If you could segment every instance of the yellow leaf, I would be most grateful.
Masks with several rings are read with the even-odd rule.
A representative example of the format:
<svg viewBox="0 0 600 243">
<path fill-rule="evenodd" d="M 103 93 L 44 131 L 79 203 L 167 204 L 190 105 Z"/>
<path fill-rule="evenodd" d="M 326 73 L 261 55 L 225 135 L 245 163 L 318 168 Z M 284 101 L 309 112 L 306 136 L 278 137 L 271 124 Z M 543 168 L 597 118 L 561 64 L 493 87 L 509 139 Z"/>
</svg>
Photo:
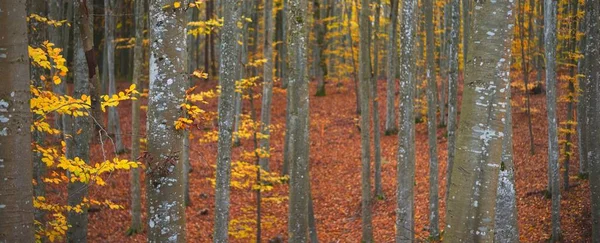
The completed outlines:
<svg viewBox="0 0 600 243">
<path fill-rule="evenodd" d="M 179 8 L 181 5 L 182 4 L 178 1 L 176 1 L 176 3 L 175 1 L 173 5 L 175 9 Z"/>
</svg>

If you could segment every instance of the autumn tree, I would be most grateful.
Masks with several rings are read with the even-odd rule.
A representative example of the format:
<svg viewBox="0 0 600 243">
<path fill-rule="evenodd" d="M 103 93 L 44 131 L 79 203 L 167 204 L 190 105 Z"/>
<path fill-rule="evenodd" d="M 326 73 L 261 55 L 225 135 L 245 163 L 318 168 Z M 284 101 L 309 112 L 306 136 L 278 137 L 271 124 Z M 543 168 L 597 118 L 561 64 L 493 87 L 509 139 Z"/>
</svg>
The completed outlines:
<svg viewBox="0 0 600 243">
<path fill-rule="evenodd" d="M 482 242 L 494 242 L 494 225 L 497 189 L 498 179 L 502 156 L 502 143 L 504 136 L 506 121 L 505 117 L 508 100 L 509 84 L 510 41 L 512 37 L 513 17 L 513 3 L 488 1 L 489 2 L 478 2 L 474 8 L 474 31 L 469 37 L 468 57 L 465 66 L 465 82 L 463 94 L 461 121 L 459 125 L 456 146 L 456 159 L 451 172 L 453 176 L 448 197 L 445 242 L 467 241 Z M 488 14 L 493 12 L 497 14 Z"/>
<path fill-rule="evenodd" d="M 1 150 L 0 167 L 0 178 L 4 178 L 0 190 L 0 242 L 34 242 L 34 225 L 33 192 L 31 183 L 32 175 L 32 152 L 29 148 L 31 143 L 31 134 L 29 129 L 32 118 L 29 105 L 30 94 L 29 89 L 29 66 L 27 50 L 27 37 L 26 4 L 24 0 L 0 2 L 0 7 L 3 11 L 0 15 L 0 22 L 5 25 L 0 31 L 0 76 L 3 77 L 1 83 L 4 87 L 0 92 L 0 146 Z"/>
<path fill-rule="evenodd" d="M 149 21 L 150 37 L 150 79 L 147 122 L 147 153 L 144 158 L 147 165 L 146 176 L 146 195 L 148 214 L 148 242 L 186 242 L 185 222 L 186 222 L 184 199 L 184 184 L 182 183 L 183 165 L 180 159 L 183 137 L 182 131 L 176 129 L 174 125 L 176 120 L 184 114 L 180 108 L 184 101 L 188 78 L 186 71 L 187 67 L 186 36 L 185 27 L 181 24 L 185 23 L 185 11 L 170 0 L 151 0 L 150 5 Z"/>
<path fill-rule="evenodd" d="M 218 107 L 219 131 L 216 174 L 215 211 L 214 238 L 214 242 L 228 242 L 228 236 L 230 196 L 231 158 L 232 137 L 234 118 L 234 96 L 236 87 L 235 83 L 239 66 L 239 61 L 237 52 L 239 47 L 238 42 L 238 29 L 237 25 L 240 20 L 241 1 L 237 0 L 223 0 L 223 14 L 224 20 L 221 35 L 219 82 L 221 89 L 221 93 L 218 100 Z"/>
</svg>

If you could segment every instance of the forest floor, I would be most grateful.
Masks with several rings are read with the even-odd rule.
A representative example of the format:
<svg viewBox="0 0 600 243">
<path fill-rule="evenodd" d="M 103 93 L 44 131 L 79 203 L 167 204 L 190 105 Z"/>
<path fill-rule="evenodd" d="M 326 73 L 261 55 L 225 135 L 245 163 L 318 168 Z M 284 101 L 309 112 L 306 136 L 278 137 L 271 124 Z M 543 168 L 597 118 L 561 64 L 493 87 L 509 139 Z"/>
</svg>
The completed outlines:
<svg viewBox="0 0 600 243">
<path fill-rule="evenodd" d="M 361 237 L 360 193 L 360 133 L 356 123 L 354 87 L 350 81 L 343 84 L 327 83 L 327 97 L 315 97 L 315 83 L 311 81 L 310 114 L 310 177 L 318 235 L 321 242 L 358 242 Z M 529 137 L 523 92 L 513 91 L 514 150 L 515 170 L 520 238 L 522 242 L 544 242 L 548 240 L 551 227 L 551 201 L 545 197 L 544 190 L 547 184 L 547 123 L 544 94 L 532 95 L 531 100 L 535 155 L 530 155 Z M 186 209 L 188 242 L 211 242 L 214 216 L 214 189 L 209 180 L 215 176 L 214 169 L 217 148 L 216 144 L 200 144 L 198 139 L 203 131 L 195 129 L 191 145 L 191 163 L 193 170 L 190 175 L 190 189 L 192 204 Z M 130 223 L 129 202 L 129 175 L 125 173 L 111 175 L 105 187 L 94 186 L 90 188 L 90 197 L 102 201 L 107 199 L 125 206 L 126 210 L 112 210 L 104 209 L 89 214 L 89 242 L 145 242 L 145 233 L 131 237 L 124 235 Z M 570 181 L 572 185 L 567 192 L 561 189 L 561 221 L 565 242 L 591 242 L 590 198 L 588 181 L 578 179 L 577 147 L 570 168 Z M 382 173 L 385 198 L 374 198 L 372 207 L 375 242 L 394 242 L 396 161 L 398 139 L 396 135 L 382 136 Z M 426 123 L 416 125 L 416 178 L 415 199 L 416 235 L 420 241 L 426 241 L 428 236 L 428 160 Z M 279 127 L 272 135 L 271 170 L 279 172 L 282 165 L 286 99 L 284 90 L 277 89 L 274 93 L 272 123 Z M 263 243 L 279 234 L 286 239 L 287 225 L 287 200 L 282 203 L 263 205 Z M 255 195 L 252 191 L 233 189 L 231 196 L 231 220 L 255 219 L 254 212 L 246 209 L 255 205 Z M 444 128 L 438 128 L 438 155 L 440 162 L 439 170 L 440 226 L 444 226 L 445 210 L 447 141 Z M 131 123 L 131 105 L 126 101 L 119 109 L 126 147 L 130 145 Z M 379 85 L 381 125 L 382 131 L 385 119 L 385 86 L 382 80 Z M 93 162 L 103 160 L 100 145 L 94 143 L 92 151 Z M 234 148 L 234 160 L 244 148 L 252 150 L 253 142 L 247 140 L 239 147 Z M 266 194 L 279 195 L 288 195 L 287 185 Z M 200 91 L 215 88 L 215 83 L 198 82 Z M 560 104 L 559 111 L 560 122 L 566 119 L 566 104 Z M 216 111 L 217 103 L 215 99 L 208 106 L 208 110 Z M 251 242 L 251 239 L 235 239 L 231 242 Z M 258 99 L 253 105 L 259 111 L 260 104 Z M 247 112 L 250 104 L 245 100 L 244 108 Z M 242 230 L 235 225 L 232 230 Z M 144 116 L 141 124 L 146 124 Z M 120 157 L 128 159 L 128 154 Z M 576 138 L 571 141 L 576 144 Z"/>
</svg>

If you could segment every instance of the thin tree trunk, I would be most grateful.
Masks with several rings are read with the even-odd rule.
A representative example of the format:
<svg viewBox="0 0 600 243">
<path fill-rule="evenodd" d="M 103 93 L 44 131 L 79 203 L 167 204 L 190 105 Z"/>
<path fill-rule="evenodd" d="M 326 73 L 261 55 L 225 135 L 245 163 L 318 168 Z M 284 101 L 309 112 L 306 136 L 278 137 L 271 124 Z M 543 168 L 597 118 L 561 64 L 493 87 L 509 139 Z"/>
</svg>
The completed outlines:
<svg viewBox="0 0 600 243">
<path fill-rule="evenodd" d="M 374 156 L 375 178 L 375 195 L 379 198 L 384 198 L 383 191 L 381 173 L 381 154 L 380 129 L 378 97 L 378 78 L 377 71 L 379 70 L 378 65 L 379 40 L 378 35 L 379 31 L 380 21 L 381 2 L 382 1 L 378 0 L 374 3 L 376 4 L 375 10 L 374 31 L 372 35 L 374 37 L 373 46 L 374 59 L 373 71 L 371 77 L 371 92 L 373 108 L 374 144 Z"/>
<path fill-rule="evenodd" d="M 144 5 L 147 0 L 135 0 L 135 39 L 133 67 L 133 83 L 140 94 L 142 90 L 141 80 L 143 75 L 143 39 L 144 37 L 143 32 L 145 27 L 144 12 Z M 138 168 L 132 168 L 130 172 L 131 209 L 131 224 L 127 233 L 130 235 L 140 233 L 142 229 L 141 214 L 141 197 L 140 172 Z M 140 121 L 141 103 L 139 99 L 141 97 L 135 97 L 138 99 L 132 101 L 132 121 L 131 154 L 130 161 L 137 161 L 140 156 Z"/>
<path fill-rule="evenodd" d="M 168 0 L 151 0 L 150 5 L 149 21 L 150 37 L 150 85 L 148 99 L 147 126 L 147 154 L 144 159 L 147 165 L 146 176 L 146 191 L 148 226 L 148 242 L 186 242 L 184 188 L 182 180 L 184 169 L 181 152 L 183 145 L 183 132 L 174 128 L 174 122 L 185 114 L 179 107 L 185 100 L 185 89 L 188 85 L 186 40 L 185 23 L 186 14 L 183 8 L 175 9 L 162 7 L 173 2 Z"/>
<path fill-rule="evenodd" d="M 274 36 L 273 10 L 273 0 L 266 0 L 264 8 L 265 26 L 264 56 L 267 60 L 263 67 L 263 91 L 261 113 L 261 133 L 264 135 L 270 135 L 271 112 L 271 108 L 273 85 L 273 40 Z M 260 148 L 270 154 L 270 137 L 260 140 Z M 269 171 L 269 157 L 264 158 L 260 158 L 260 168 L 266 171 Z"/>
<path fill-rule="evenodd" d="M 462 111 L 456 144 L 456 160 L 451 172 L 453 176 L 447 205 L 446 232 L 443 242 L 456 242 L 460 241 L 479 242 L 494 242 L 494 225 L 496 200 L 502 156 L 502 145 L 505 135 L 505 129 L 509 87 L 509 75 L 511 55 L 511 46 L 513 22 L 513 4 L 509 2 L 493 1 L 477 2 L 474 11 L 475 26 L 469 42 L 473 44 L 468 52 L 465 74 L 466 74 L 463 94 Z M 493 12 L 497 14 L 488 14 Z"/>
<path fill-rule="evenodd" d="M 584 55 L 584 57 L 579 59 L 577 65 L 578 81 L 580 91 L 577 106 L 577 123 L 578 139 L 579 161 L 579 178 L 586 178 L 588 173 L 589 163 L 588 159 L 589 141 L 587 131 L 589 126 L 587 122 L 588 120 L 587 111 L 589 106 L 588 100 L 589 82 L 587 66 L 588 60 L 587 62 L 588 55 Z M 589 14 L 585 14 L 583 21 L 579 26 L 579 30 L 584 34 L 588 25 L 589 27 Z M 586 49 L 587 38 L 582 38 L 578 44 L 578 50 L 582 52 Z M 586 4 L 580 5 L 580 11 L 584 11 Z"/>
<path fill-rule="evenodd" d="M 434 4 L 432 0 L 426 0 L 422 3 L 424 4 L 426 35 L 426 58 L 427 98 L 427 120 L 428 136 L 429 158 L 429 227 L 430 237 L 437 240 L 439 237 L 439 228 L 438 173 L 437 140 L 436 104 L 437 90 L 436 73 L 434 61 L 434 47 L 433 4 Z"/>
<path fill-rule="evenodd" d="M 371 85 L 368 85 L 371 81 L 370 41 L 369 28 L 370 22 L 369 18 L 370 14 L 370 0 L 361 0 L 361 7 L 359 13 L 359 92 L 361 112 L 360 120 L 361 140 L 361 162 L 362 166 L 361 175 L 361 204 L 362 226 L 362 242 L 367 243 L 373 242 L 372 222 L 371 213 L 371 188 L 370 145 L 370 103 L 371 99 L 370 91 Z"/>
<path fill-rule="evenodd" d="M 115 74 L 115 52 L 114 41 L 115 19 L 113 10 L 116 4 L 115 0 L 104 0 L 105 22 L 105 34 L 106 62 L 109 88 L 107 93 L 111 96 L 117 93 Z M 119 154 L 125 152 L 125 149 L 122 142 L 121 134 L 120 121 L 118 111 L 116 107 L 108 107 L 108 130 L 114 134 L 115 138 L 115 152 Z"/>
<path fill-rule="evenodd" d="M 0 1 L 0 7 L 3 11 L 0 15 L 0 22 L 4 24 L 0 31 L 0 72 L 3 88 L 0 92 L 0 129 L 1 133 L 0 140 L 0 178 L 4 178 L 0 190 L 0 228 L 0 242 L 35 242 L 34 236 L 35 228 L 34 224 L 33 191 L 31 181 L 33 177 L 32 154 L 31 150 L 22 148 L 29 148 L 32 140 L 29 129 L 19 129 L 31 127 L 32 120 L 29 104 L 30 97 L 29 86 L 30 75 L 27 44 L 26 0 L 17 0 L 15 1 Z"/>
<path fill-rule="evenodd" d="M 531 118 L 530 97 L 530 93 L 528 89 L 529 83 L 528 63 L 526 59 L 524 40 L 525 42 L 524 21 L 524 9 L 523 11 L 524 4 L 524 0 L 519 0 L 519 26 L 520 43 L 521 59 L 521 65 L 523 73 L 523 78 L 525 86 L 526 103 L 528 122 L 529 137 L 530 143 L 530 154 L 533 155 L 535 154 L 535 149 Z"/>
<path fill-rule="evenodd" d="M 414 198 L 415 168 L 415 115 L 414 110 L 416 79 L 416 69 L 415 46 L 417 39 L 417 29 L 418 19 L 417 12 L 418 0 L 403 0 L 402 9 L 402 20 L 400 30 L 401 52 L 400 63 L 400 94 L 398 147 L 398 151 L 396 185 L 397 196 L 396 213 L 396 219 L 395 223 L 396 231 L 395 239 L 397 243 L 403 242 L 410 243 L 415 240 L 414 231 L 415 222 L 414 217 L 415 213 Z"/>
<path fill-rule="evenodd" d="M 386 99 L 386 110 L 385 133 L 387 135 L 397 134 L 397 127 L 396 118 L 397 114 L 395 110 L 396 90 L 397 59 L 398 59 L 397 55 L 398 41 L 397 43 L 398 16 L 397 18 L 399 0 L 391 0 L 390 21 L 388 31 L 389 41 L 387 42 L 386 59 L 386 78 L 387 82 Z"/>
<path fill-rule="evenodd" d="M 313 62 L 315 67 L 317 83 L 317 90 L 315 96 L 326 96 L 325 84 L 325 80 L 327 73 L 327 69 L 325 56 L 323 53 L 325 48 L 325 43 L 326 27 L 322 19 L 327 19 L 326 13 L 327 1 L 315 0 L 313 1 L 314 21 L 315 35 L 316 39 L 313 52 L 315 53 Z M 321 6 L 321 2 L 325 5 L 326 6 Z"/>
<path fill-rule="evenodd" d="M 452 172 L 455 156 L 456 131 L 457 127 L 457 112 L 458 104 L 457 100 L 458 86 L 459 62 L 459 58 L 458 51 L 459 53 L 460 29 L 460 0 L 451 0 L 450 5 L 451 16 L 450 25 L 450 34 L 448 48 L 448 123 L 447 128 L 448 138 L 447 147 L 448 151 L 447 166 L 447 176 L 446 195 L 445 200 L 448 201 L 449 190 L 451 184 Z"/>
<path fill-rule="evenodd" d="M 228 242 L 229 209 L 230 203 L 231 152 L 232 142 L 232 134 L 234 119 L 234 101 L 236 74 L 238 69 L 240 69 L 238 56 L 238 30 L 237 23 L 240 19 L 241 1 L 237 0 L 223 0 L 223 8 L 224 22 L 221 31 L 221 55 L 219 72 L 219 81 L 221 88 L 221 94 L 219 97 L 218 113 L 219 111 L 219 132 L 217 162 L 215 204 L 214 243 Z"/>
</svg>

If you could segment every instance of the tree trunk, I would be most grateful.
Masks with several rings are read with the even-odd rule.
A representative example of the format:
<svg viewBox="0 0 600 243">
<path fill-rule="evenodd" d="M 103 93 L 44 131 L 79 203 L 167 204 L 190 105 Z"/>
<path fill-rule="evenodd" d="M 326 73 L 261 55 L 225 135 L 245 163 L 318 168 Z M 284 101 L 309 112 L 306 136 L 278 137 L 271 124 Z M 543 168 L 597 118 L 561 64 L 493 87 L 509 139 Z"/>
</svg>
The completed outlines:
<svg viewBox="0 0 600 243">
<path fill-rule="evenodd" d="M 362 166 L 361 175 L 361 204 L 362 226 L 362 242 L 368 243 L 373 242 L 372 222 L 371 213 L 371 188 L 370 145 L 370 95 L 371 70 L 370 49 L 370 41 L 369 28 L 370 22 L 369 18 L 370 12 L 370 0 L 361 0 L 361 7 L 359 13 L 359 89 L 359 93 L 361 112 L 360 120 L 361 140 L 361 162 Z"/>
<path fill-rule="evenodd" d="M 41 47 L 44 41 L 50 40 L 48 35 L 52 33 L 52 41 L 56 41 L 56 27 L 47 28 L 47 23 L 35 21 L 30 21 L 29 32 L 28 37 L 30 46 L 37 48 Z M 45 197 L 45 184 L 43 180 L 46 170 L 45 165 L 42 161 L 42 152 L 33 152 L 33 179 L 35 182 L 34 187 L 34 197 Z M 44 76 L 48 78 L 48 73 L 45 68 L 39 67 L 34 65 L 30 65 L 30 79 L 36 87 L 44 89 L 44 84 L 40 77 Z M 32 14 L 36 14 L 40 16 L 46 16 L 47 12 L 47 4 L 42 1 L 28 0 L 27 2 L 28 16 Z M 33 142 L 39 145 L 44 145 L 45 134 L 35 129 L 32 133 Z M 35 220 L 41 223 L 45 223 L 45 210 L 35 209 Z M 55 119 L 59 121 L 57 124 L 62 124 L 60 117 L 56 112 L 55 115 Z M 52 85 L 53 90 L 58 89 L 59 85 Z"/>
<path fill-rule="evenodd" d="M 105 34 L 106 62 L 108 81 L 108 94 L 111 96 L 116 94 L 117 92 L 115 76 L 115 49 L 114 44 L 115 18 L 114 9 L 116 4 L 115 0 L 104 0 L 105 24 Z M 116 153 L 119 154 L 125 152 L 125 149 L 123 145 L 121 135 L 120 120 L 117 108 L 115 107 L 108 107 L 108 131 L 113 133 L 115 138 L 114 143 Z"/>
<path fill-rule="evenodd" d="M 327 75 L 327 69 L 325 56 L 323 53 L 325 48 L 325 43 L 326 27 L 323 21 L 327 18 L 326 10 L 327 6 L 327 1 L 315 0 L 313 2 L 313 6 L 314 16 L 313 14 L 315 34 L 316 39 L 313 52 L 315 53 L 313 62 L 316 69 L 315 77 L 317 81 L 317 90 L 315 96 L 326 96 L 325 83 L 325 79 Z M 321 6 L 322 2 L 325 6 Z"/>
<path fill-rule="evenodd" d="M 95 77 L 97 81 L 95 61 L 88 57 L 93 56 L 93 44 L 90 33 L 93 33 L 92 27 L 93 22 L 89 15 L 92 11 L 92 3 L 83 0 L 73 2 L 78 12 L 74 28 L 74 37 L 76 38 L 74 52 L 74 86 L 73 97 L 81 97 L 81 95 L 90 95 Z M 90 159 L 90 146 L 92 121 L 90 117 L 85 116 L 81 117 L 70 117 L 66 130 L 68 135 L 66 141 L 67 147 L 66 156 L 70 159 L 77 157 L 88 163 Z M 72 226 L 67 229 L 67 242 L 87 242 L 87 230 L 88 220 L 87 208 L 83 207 L 83 213 L 69 212 L 67 216 L 67 223 Z M 80 182 L 73 182 L 68 184 L 68 205 L 73 206 L 81 204 L 88 193 L 87 185 Z M 78 134 L 76 131 L 82 131 Z"/>
<path fill-rule="evenodd" d="M 395 107 L 396 93 L 397 59 L 397 50 L 398 46 L 397 35 L 398 16 L 397 18 L 399 0 L 391 0 L 390 21 L 388 32 L 389 39 L 387 43 L 386 60 L 386 78 L 387 82 L 386 101 L 386 110 L 385 133 L 387 135 L 397 134 L 396 114 Z"/>
<path fill-rule="evenodd" d="M 261 112 L 261 133 L 265 135 L 270 135 L 271 108 L 273 85 L 273 44 L 272 44 L 274 36 L 273 9 L 273 0 L 266 0 L 264 8 L 265 28 L 264 57 L 267 61 L 263 66 L 263 92 Z M 270 137 L 260 140 L 260 148 L 270 154 L 270 142 L 269 144 Z M 263 170 L 269 171 L 269 157 L 265 158 L 260 158 L 260 165 Z"/>
<path fill-rule="evenodd" d="M 588 127 L 587 122 L 588 118 L 587 114 L 588 102 L 587 102 L 589 95 L 587 95 L 589 79 L 588 77 L 587 62 L 588 55 L 584 55 L 584 57 L 579 59 L 577 65 L 578 81 L 580 91 L 577 106 L 577 123 L 579 159 L 579 177 L 584 178 L 587 176 L 588 170 L 588 159 L 589 141 L 587 131 Z M 583 33 L 585 32 L 589 22 L 589 15 L 585 14 L 583 21 L 579 24 L 579 31 Z M 586 38 L 582 38 L 578 44 L 578 48 L 580 51 L 584 51 L 587 42 Z M 580 5 L 580 11 L 584 11 L 585 4 Z"/>
<path fill-rule="evenodd" d="M 290 68 L 288 94 L 290 122 L 285 126 L 289 126 L 289 146 L 288 150 L 291 169 L 290 178 L 288 236 L 289 242 L 303 243 L 308 242 L 307 235 L 309 231 L 308 223 L 310 186 L 308 165 L 309 161 L 309 102 L 307 68 L 307 47 L 308 33 L 306 24 L 307 20 L 307 9 L 308 5 L 307 0 L 288 0 L 289 4 L 287 38 L 288 52 Z"/>
<path fill-rule="evenodd" d="M 548 168 L 550 177 L 549 180 L 549 187 L 552 197 L 552 242 L 559 242 L 561 239 L 560 216 L 560 189 L 559 166 L 559 150 L 557 126 L 558 126 L 557 117 L 557 106 L 556 55 L 556 19 L 557 5 L 556 1 L 549 0 L 545 0 L 545 9 L 544 13 L 545 25 L 545 32 L 544 37 L 545 41 L 546 71 L 546 101 L 548 125 Z"/>
<path fill-rule="evenodd" d="M 150 37 L 150 81 L 147 118 L 147 154 L 144 159 L 148 167 L 146 171 L 146 192 L 148 223 L 148 242 L 186 242 L 185 222 L 184 187 L 182 180 L 184 169 L 181 152 L 183 140 L 183 132 L 174 128 L 174 122 L 184 115 L 179 106 L 185 101 L 185 90 L 188 86 L 186 42 L 187 38 L 184 25 L 186 15 L 183 8 L 162 8 L 168 4 L 172 4 L 170 0 L 151 0 L 150 5 L 149 21 Z"/>
<path fill-rule="evenodd" d="M 434 4 L 432 0 L 426 0 L 422 3 L 424 4 L 426 35 L 426 54 L 427 102 L 427 120 L 428 136 L 429 158 L 429 217 L 430 223 L 429 227 L 430 237 L 437 239 L 439 238 L 439 234 L 438 179 L 437 129 L 436 115 L 437 111 L 436 107 L 437 93 L 436 70 L 434 62 L 434 45 L 433 6 Z"/>
<path fill-rule="evenodd" d="M 516 198 L 516 188 L 514 178 L 513 144 L 512 113 L 512 106 L 510 102 L 510 98 L 511 94 L 510 89 L 510 85 L 507 88 L 507 105 L 505 119 L 504 136 L 502 144 L 502 156 L 499 173 L 496 199 L 495 222 L 494 228 L 495 234 L 494 242 L 519 242 L 518 222 Z"/>
<path fill-rule="evenodd" d="M 396 229 L 395 239 L 397 243 L 403 242 L 410 243 L 415 240 L 414 233 L 415 216 L 414 197 L 415 171 L 415 115 L 414 110 L 416 79 L 416 67 L 415 48 L 417 33 L 417 28 L 418 18 L 417 14 L 418 0 L 404 0 L 402 6 L 402 20 L 400 30 L 401 52 L 400 63 L 400 94 L 398 148 L 396 186 L 397 194 L 396 217 L 395 225 Z"/>
<path fill-rule="evenodd" d="M 0 178 L 4 178 L 0 190 L 0 235 L 0 242 L 35 242 L 34 236 L 35 228 L 34 223 L 33 192 L 31 181 L 33 177 L 32 156 L 31 150 L 22 148 L 29 148 L 31 143 L 31 134 L 29 129 L 19 129 L 31 127 L 32 118 L 29 105 L 30 95 L 29 86 L 30 74 L 27 50 L 27 43 L 26 0 L 21 0 L 15 1 L 0 1 L 0 7 L 3 11 L 0 15 L 0 22 L 4 25 L 0 30 L 0 72 L 3 88 L 0 92 L 0 152 Z"/>
<path fill-rule="evenodd" d="M 232 140 L 232 134 L 234 119 L 234 101 L 236 73 L 239 68 L 238 41 L 238 30 L 237 23 L 240 19 L 241 0 L 223 0 L 223 8 L 224 22 L 221 31 L 221 55 L 219 72 L 219 81 L 221 88 L 221 93 L 219 97 L 218 113 L 219 121 L 219 132 L 217 162 L 215 203 L 216 207 L 214 230 L 214 243 L 228 242 L 229 209 L 230 201 L 231 154 Z"/>
<path fill-rule="evenodd" d="M 448 121 L 447 130 L 448 138 L 447 147 L 448 151 L 447 166 L 447 180 L 445 201 L 447 202 L 451 183 L 452 172 L 455 156 L 456 130 L 457 128 L 457 110 L 458 106 L 457 97 L 458 90 L 459 58 L 458 51 L 459 53 L 460 31 L 460 0 L 451 0 L 450 5 L 451 16 L 450 25 L 450 33 L 448 47 Z"/>
<path fill-rule="evenodd" d="M 372 35 L 374 39 L 373 44 L 374 42 L 373 48 L 374 58 L 373 71 L 371 77 L 371 95 L 373 107 L 374 153 L 375 181 L 375 195 L 382 200 L 384 196 L 383 194 L 381 170 L 381 156 L 380 127 L 378 97 L 378 76 L 377 71 L 379 70 L 378 66 L 379 40 L 378 36 L 380 23 L 381 0 L 377 0 L 375 10 L 374 31 Z"/>
<path fill-rule="evenodd" d="M 592 242 L 600 242 L 600 115 L 597 114 L 600 112 L 600 79 L 600 64 L 597 59 L 600 54 L 599 42 L 600 38 L 600 25 L 598 20 L 600 19 L 600 2 L 597 0 L 586 1 L 586 9 L 585 11 L 587 24 L 585 34 L 586 43 L 584 52 L 585 54 L 585 64 L 587 67 L 586 74 L 587 84 L 586 88 L 588 97 L 587 102 L 588 108 L 586 112 L 588 116 L 587 126 L 588 152 L 589 173 L 591 197 L 592 231 Z"/>
<path fill-rule="evenodd" d="M 144 5 L 147 0 L 135 0 L 135 39 L 133 67 L 133 79 L 132 83 L 135 85 L 137 90 L 141 93 L 142 89 L 141 84 L 141 80 L 144 75 L 143 60 L 143 32 L 145 27 L 144 12 Z M 141 213 L 141 197 L 140 172 L 138 168 L 131 168 L 130 175 L 131 211 L 131 224 L 127 234 L 136 234 L 142 232 Z M 137 100 L 132 100 L 132 126 L 131 130 L 132 134 L 131 141 L 131 161 L 137 161 L 140 156 L 140 111 L 141 113 L 139 96 L 136 96 Z"/>
<path fill-rule="evenodd" d="M 456 160 L 451 172 L 453 176 L 447 205 L 446 232 L 443 242 L 456 242 L 460 241 L 479 242 L 494 242 L 494 226 L 496 199 L 502 156 L 502 145 L 506 120 L 509 86 L 509 75 L 511 55 L 510 50 L 512 37 L 513 3 L 488 1 L 478 2 L 474 8 L 474 32 L 470 37 L 472 45 L 468 52 L 462 107 L 462 114 L 456 144 Z M 493 12 L 497 14 L 488 14 Z"/>
</svg>

